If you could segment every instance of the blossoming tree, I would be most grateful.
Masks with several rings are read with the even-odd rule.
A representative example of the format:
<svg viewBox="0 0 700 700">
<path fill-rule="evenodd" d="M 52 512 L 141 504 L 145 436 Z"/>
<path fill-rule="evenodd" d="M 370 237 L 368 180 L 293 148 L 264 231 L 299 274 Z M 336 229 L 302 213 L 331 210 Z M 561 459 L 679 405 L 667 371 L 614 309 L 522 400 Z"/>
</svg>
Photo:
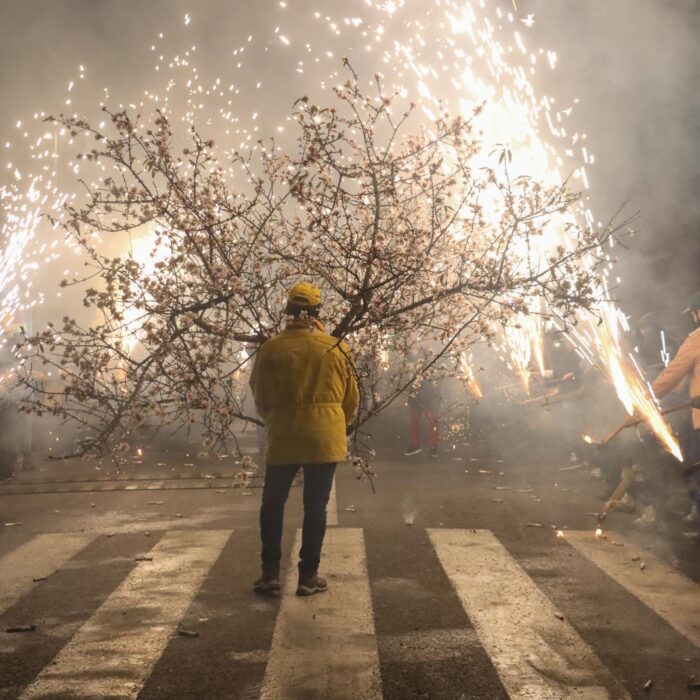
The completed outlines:
<svg viewBox="0 0 700 700">
<path fill-rule="evenodd" d="M 325 298 L 323 315 L 330 332 L 353 347 L 363 397 L 358 426 L 385 408 L 421 377 L 456 372 L 462 351 L 530 313 L 555 314 L 564 321 L 592 303 L 601 247 L 618 230 L 612 226 L 595 230 L 578 222 L 579 196 L 563 184 L 548 186 L 526 175 L 512 176 L 508 145 L 498 146 L 484 163 L 482 145 L 469 119 L 442 114 L 428 124 L 416 118 L 416 107 L 385 91 L 378 76 L 367 90 L 349 65 L 349 80 L 335 90 L 331 106 L 319 107 L 303 97 L 293 107 L 298 139 L 293 148 L 262 141 L 248 153 L 229 152 L 225 160 L 219 148 L 193 128 L 182 135 L 160 111 L 147 118 L 124 111 L 110 113 L 106 128 L 97 129 L 85 120 L 63 117 L 54 120 L 74 134 L 94 137 L 94 148 L 80 155 L 86 167 L 95 169 L 83 200 L 68 207 L 58 225 L 85 251 L 87 273 L 62 285 L 80 288 L 85 312 L 50 325 L 22 343 L 18 382 L 23 393 L 23 410 L 58 415 L 83 429 L 74 454 L 116 453 L 137 431 L 200 425 L 204 449 L 218 454 L 229 448 L 242 421 L 258 421 L 246 399 L 248 370 L 258 345 L 282 327 L 285 291 L 302 278 L 321 285 Z M 100 241 L 148 234 L 148 255 L 107 256 Z"/>
</svg>

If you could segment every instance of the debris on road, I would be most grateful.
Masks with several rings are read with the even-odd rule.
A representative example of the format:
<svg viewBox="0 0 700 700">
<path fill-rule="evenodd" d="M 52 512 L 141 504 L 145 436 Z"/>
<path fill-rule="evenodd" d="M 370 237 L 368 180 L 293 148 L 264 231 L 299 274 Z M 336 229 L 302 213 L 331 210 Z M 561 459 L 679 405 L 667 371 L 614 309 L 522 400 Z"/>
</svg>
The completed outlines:
<svg viewBox="0 0 700 700">
<path fill-rule="evenodd" d="M 149 505 L 163 505 L 164 502 L 162 501 L 150 501 L 146 504 Z"/>
<path fill-rule="evenodd" d="M 139 562 L 148 562 L 153 561 L 153 557 L 151 556 L 139 556 L 135 557 L 134 561 Z"/>
<path fill-rule="evenodd" d="M 38 577 L 35 577 L 31 580 L 34 582 L 39 582 L 44 581 L 48 579 L 48 576 L 42 576 Z"/>
<path fill-rule="evenodd" d="M 6 628 L 6 633 L 17 633 L 32 632 L 36 630 L 36 626 L 33 624 L 26 625 L 22 625 L 12 626 Z"/>
<path fill-rule="evenodd" d="M 13 527 L 20 526 L 24 523 L 20 522 L 8 522 L 4 524 L 6 528 L 7 527 Z"/>
<path fill-rule="evenodd" d="M 652 681 L 651 679 L 647 681 L 643 687 L 643 692 L 648 692 L 652 689 L 654 684 L 653 679 Z"/>
<path fill-rule="evenodd" d="M 555 615 L 556 618 L 561 621 L 564 621 L 565 619 L 564 615 L 558 612 L 556 612 Z"/>
<path fill-rule="evenodd" d="M 353 505 L 351 505 L 345 508 L 346 513 L 347 512 L 356 512 L 357 508 Z"/>
<path fill-rule="evenodd" d="M 641 562 L 639 567 L 640 571 L 644 571 L 646 567 L 646 563 L 645 562 Z"/>
<path fill-rule="evenodd" d="M 688 679 L 687 684 L 687 690 L 700 690 L 700 680 L 697 679 L 695 675 L 691 675 Z"/>
<path fill-rule="evenodd" d="M 107 534 L 107 537 L 110 538 L 114 537 L 116 534 L 115 532 L 111 532 Z"/>
<path fill-rule="evenodd" d="M 200 636 L 199 632 L 197 631 L 182 629 L 178 629 L 176 633 L 180 636 L 191 638 L 196 638 Z"/>
<path fill-rule="evenodd" d="M 544 527 L 543 524 L 534 522 L 530 523 L 526 523 L 527 527 L 540 528 Z"/>
<path fill-rule="evenodd" d="M 185 516 L 184 515 L 180 513 L 176 513 L 176 517 L 181 519 Z"/>
<path fill-rule="evenodd" d="M 576 464 L 574 465 L 560 468 L 559 471 L 562 472 L 567 472 L 579 469 L 584 465 L 581 464 Z"/>
</svg>

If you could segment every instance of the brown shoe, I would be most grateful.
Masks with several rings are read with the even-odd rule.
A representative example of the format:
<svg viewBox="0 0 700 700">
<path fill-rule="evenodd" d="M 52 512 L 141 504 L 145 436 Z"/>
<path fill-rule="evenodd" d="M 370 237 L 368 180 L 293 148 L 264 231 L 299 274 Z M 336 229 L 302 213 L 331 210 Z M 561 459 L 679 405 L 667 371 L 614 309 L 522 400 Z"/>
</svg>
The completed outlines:
<svg viewBox="0 0 700 700">
<path fill-rule="evenodd" d="M 273 594 L 277 593 L 282 589 L 279 580 L 279 571 L 269 571 L 263 570 L 261 575 L 253 584 L 253 588 L 255 592 L 265 594 Z"/>
<path fill-rule="evenodd" d="M 320 577 L 315 573 L 310 574 L 300 572 L 298 585 L 296 593 L 297 596 L 307 596 L 326 591 L 328 587 L 326 580 Z"/>
</svg>

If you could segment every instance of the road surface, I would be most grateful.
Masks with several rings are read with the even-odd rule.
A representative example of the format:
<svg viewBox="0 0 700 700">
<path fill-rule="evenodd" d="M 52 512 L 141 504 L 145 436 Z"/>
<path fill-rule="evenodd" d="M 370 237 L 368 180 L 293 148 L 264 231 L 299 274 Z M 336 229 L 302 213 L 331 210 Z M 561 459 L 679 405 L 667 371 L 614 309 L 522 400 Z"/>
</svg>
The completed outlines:
<svg viewBox="0 0 700 700">
<path fill-rule="evenodd" d="M 594 538 L 592 515 L 600 507 L 599 486 L 584 469 L 567 469 L 571 465 L 516 467 L 448 458 L 378 459 L 375 495 L 346 465 L 340 466 L 329 510 L 329 527 L 322 568 L 331 590 L 308 599 L 295 598 L 295 557 L 301 513 L 299 487 L 292 490 L 285 525 L 284 592 L 278 599 L 256 596 L 250 588 L 258 572 L 259 481 L 248 488 L 231 488 L 236 467 L 232 461 L 194 467 L 172 454 L 165 463 L 154 456 L 112 478 L 90 463 L 56 465 L 0 483 L 0 698 L 279 698 L 283 700 L 452 698 L 537 700 L 700 697 L 687 687 L 693 674 L 700 680 L 700 601 L 698 553 L 683 536 L 680 514 L 675 531 L 660 536 L 640 533 L 630 526 L 632 516 L 613 514 L 603 540 Z M 10 628 L 34 625 L 33 631 L 7 632 Z"/>
</svg>

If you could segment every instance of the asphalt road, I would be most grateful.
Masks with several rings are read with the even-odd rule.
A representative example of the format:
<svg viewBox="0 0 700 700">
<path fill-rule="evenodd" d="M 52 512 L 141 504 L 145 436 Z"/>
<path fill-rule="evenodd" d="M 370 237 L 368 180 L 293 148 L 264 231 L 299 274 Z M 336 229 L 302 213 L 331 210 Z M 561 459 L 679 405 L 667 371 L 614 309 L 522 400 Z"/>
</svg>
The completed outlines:
<svg viewBox="0 0 700 700">
<path fill-rule="evenodd" d="M 700 677 L 700 603 L 698 551 L 683 534 L 681 493 L 673 503 L 679 514 L 661 535 L 636 530 L 631 515 L 613 514 L 600 541 L 592 533 L 601 487 L 584 468 L 568 469 L 572 464 L 518 466 L 450 458 L 377 459 L 376 494 L 345 465 L 339 467 L 322 570 L 329 577 L 330 591 L 310 599 L 295 598 L 292 548 L 301 516 L 299 487 L 292 490 L 285 525 L 285 592 L 278 598 L 259 597 L 250 590 L 258 571 L 259 480 L 248 488 L 232 488 L 235 463 L 186 467 L 186 456 L 148 457 L 110 479 L 109 468 L 88 463 L 53 465 L 0 484 L 0 697 L 283 698 L 462 698 L 499 699 L 700 697 L 700 691 L 687 688 L 690 676 Z M 5 632 L 9 628 L 34 624 L 33 632 Z"/>
</svg>

